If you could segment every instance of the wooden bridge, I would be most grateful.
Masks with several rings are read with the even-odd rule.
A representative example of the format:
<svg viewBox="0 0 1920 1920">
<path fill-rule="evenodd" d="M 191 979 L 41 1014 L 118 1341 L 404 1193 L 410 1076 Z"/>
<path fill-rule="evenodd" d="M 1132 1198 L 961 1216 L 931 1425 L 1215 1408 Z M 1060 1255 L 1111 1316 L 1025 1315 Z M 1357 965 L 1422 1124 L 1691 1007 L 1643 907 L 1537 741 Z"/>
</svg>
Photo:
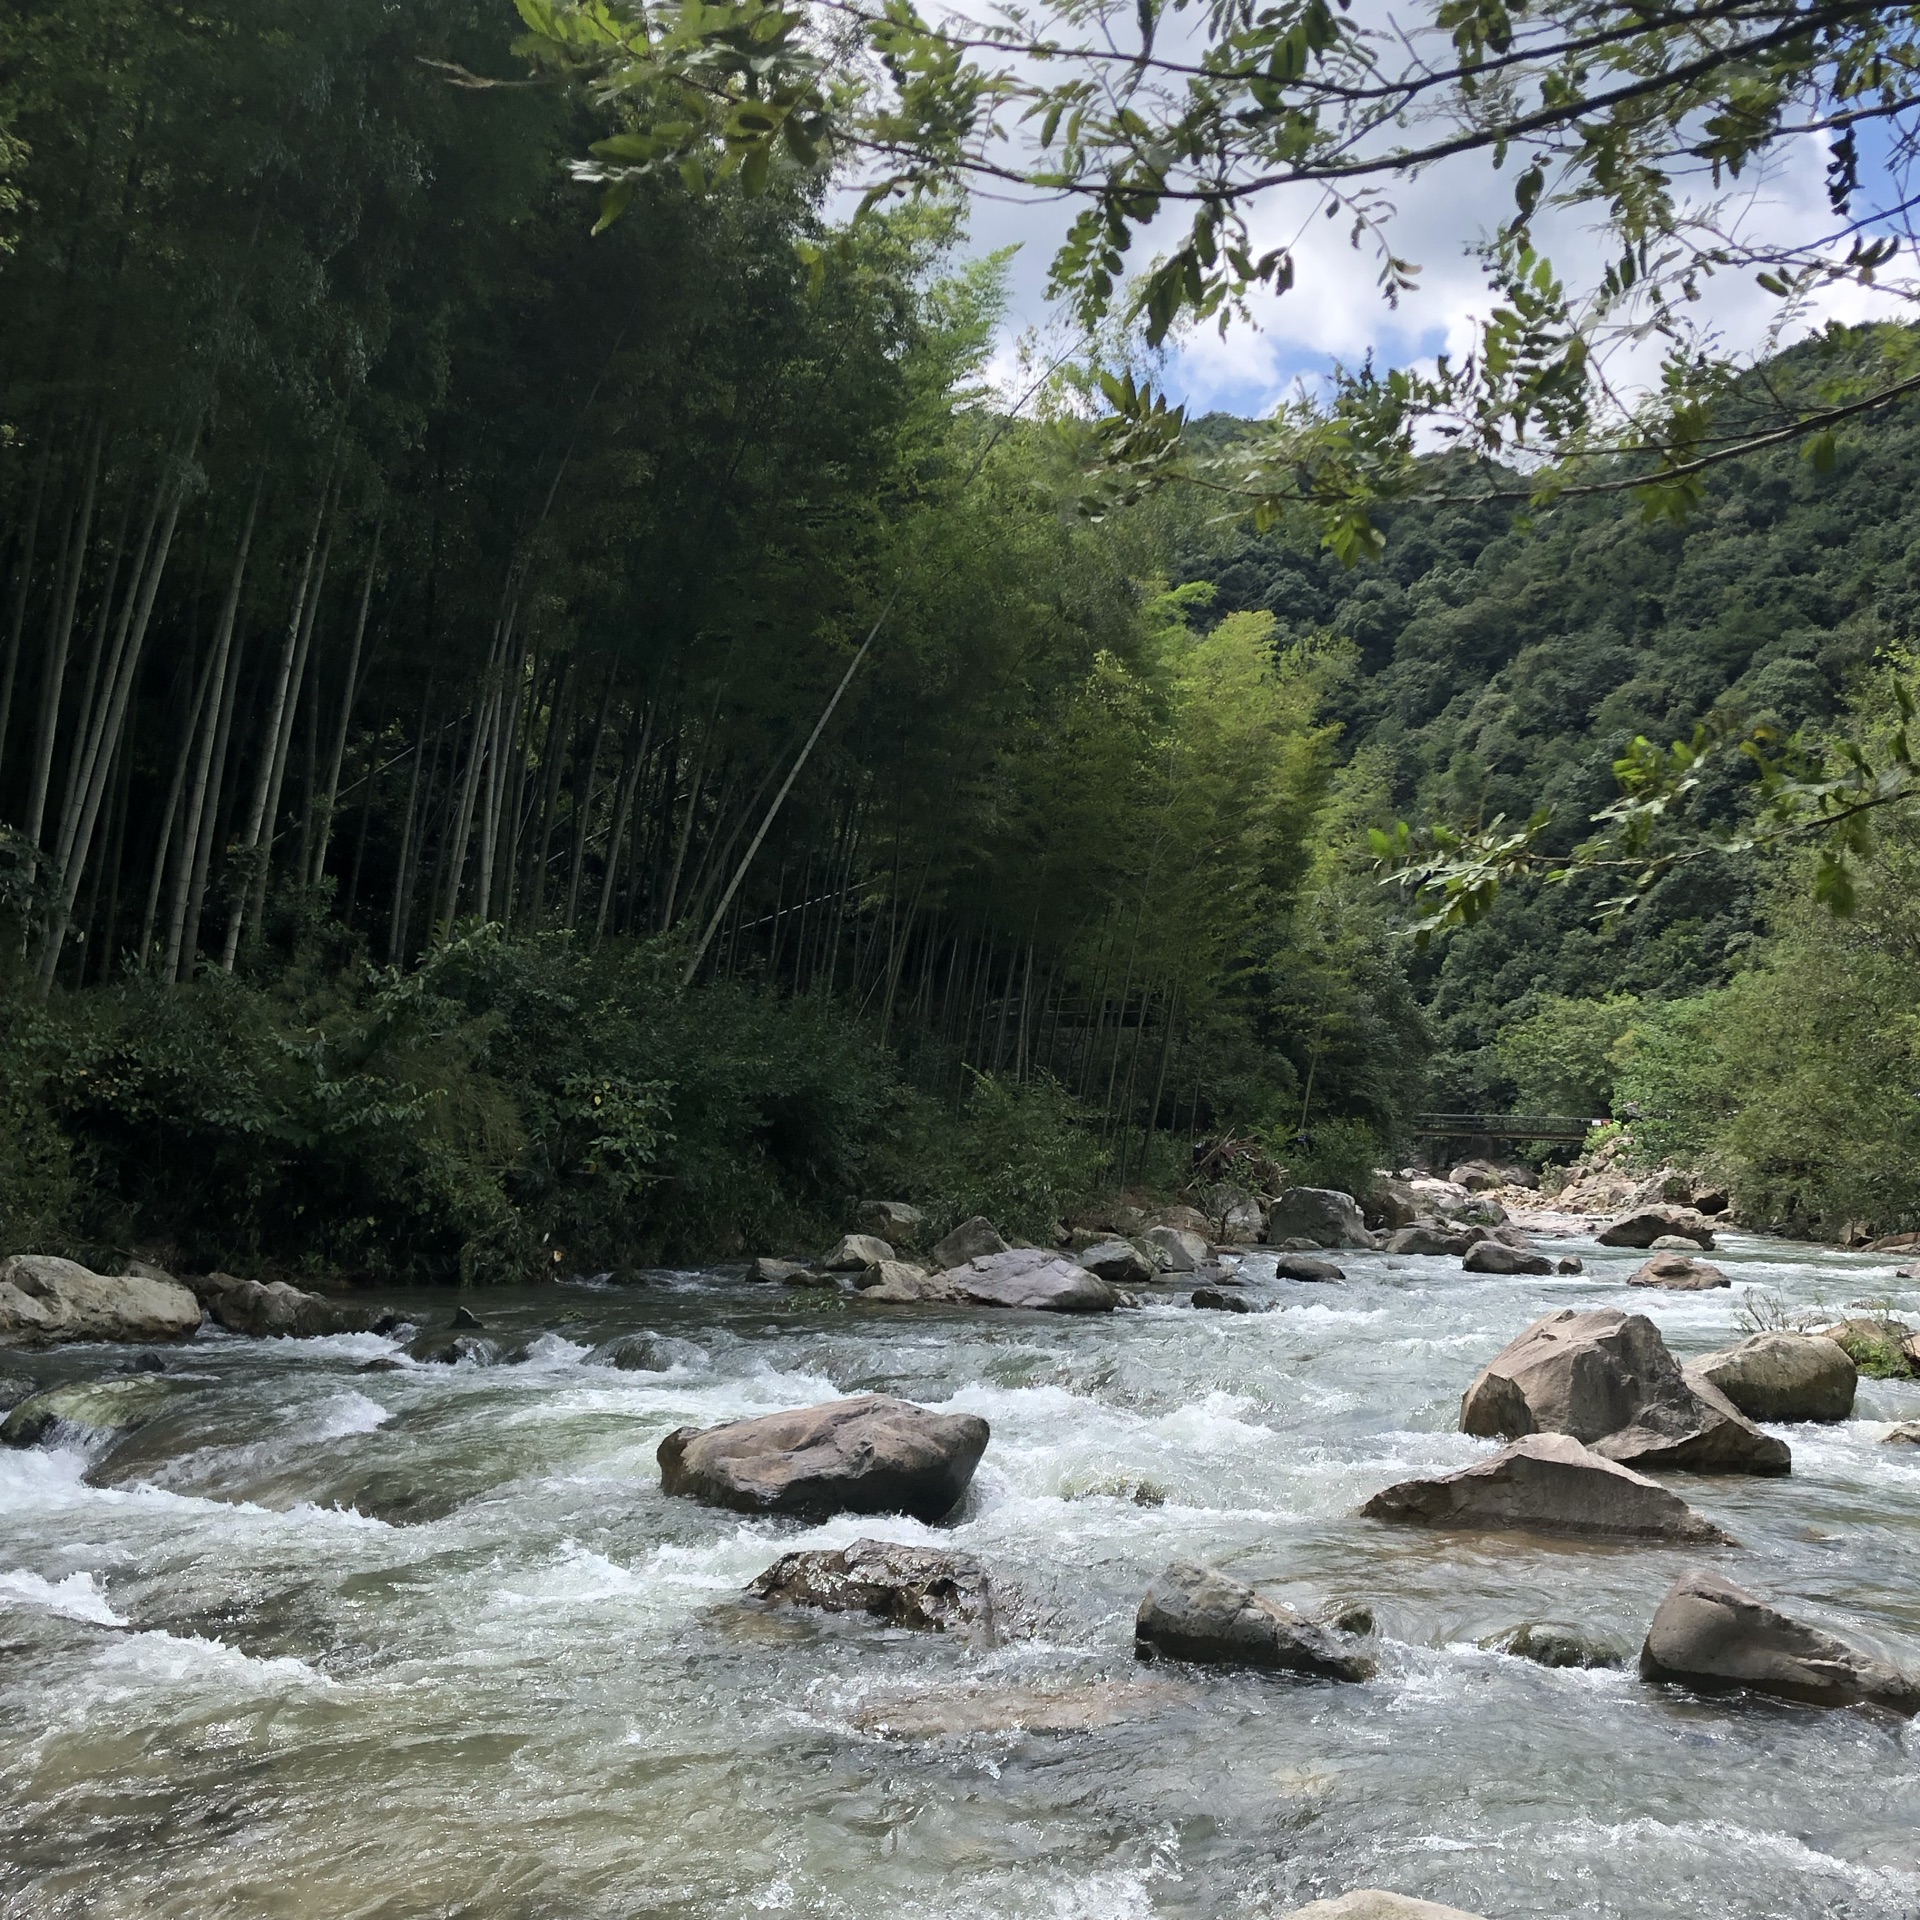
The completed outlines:
<svg viewBox="0 0 1920 1920">
<path fill-rule="evenodd" d="M 1420 1139 L 1564 1143 L 1580 1144 L 1593 1126 L 1605 1124 L 1604 1120 L 1567 1116 L 1487 1114 L 1416 1114 L 1412 1131 Z"/>
</svg>

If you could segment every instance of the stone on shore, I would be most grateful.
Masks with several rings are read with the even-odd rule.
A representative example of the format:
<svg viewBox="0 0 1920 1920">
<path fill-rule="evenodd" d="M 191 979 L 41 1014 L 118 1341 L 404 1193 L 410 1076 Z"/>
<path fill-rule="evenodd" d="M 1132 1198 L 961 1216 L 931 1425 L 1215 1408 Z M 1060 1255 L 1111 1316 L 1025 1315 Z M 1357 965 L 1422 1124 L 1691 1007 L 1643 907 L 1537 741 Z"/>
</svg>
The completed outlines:
<svg viewBox="0 0 1920 1920">
<path fill-rule="evenodd" d="M 974 1258 L 1006 1252 L 1009 1244 L 993 1225 L 982 1216 L 975 1216 L 957 1226 L 929 1250 L 929 1257 L 936 1271 L 962 1266 Z"/>
<path fill-rule="evenodd" d="M 1646 1680 L 1679 1682 L 1704 1692 L 1744 1688 L 1810 1704 L 1835 1707 L 1870 1702 L 1909 1715 L 1920 1709 L 1920 1681 L 1812 1626 L 1796 1620 L 1715 1573 L 1694 1568 L 1678 1578 L 1657 1609 L 1640 1656 L 1640 1671 Z"/>
<path fill-rule="evenodd" d="M 1090 1244 L 1076 1256 L 1082 1266 L 1110 1285 L 1121 1286 L 1145 1284 L 1153 1280 L 1158 1270 L 1156 1264 L 1129 1241 L 1116 1237 L 1108 1237 Z"/>
<path fill-rule="evenodd" d="M 1203 1241 L 1209 1240 L 1214 1226 L 1206 1214 L 1197 1208 L 1182 1204 L 1171 1204 L 1154 1211 L 1142 1224 L 1147 1228 L 1164 1227 L 1195 1235 Z"/>
<path fill-rule="evenodd" d="M 1602 1246 L 1622 1248 L 1649 1249 L 1657 1239 L 1669 1236 L 1682 1238 L 1701 1250 L 1712 1251 L 1715 1243 L 1710 1222 L 1692 1208 L 1666 1204 L 1650 1204 L 1621 1215 L 1601 1229 L 1596 1238 Z"/>
<path fill-rule="evenodd" d="M 1727 1536 L 1659 1483 L 1603 1457 L 1569 1435 L 1541 1433 L 1519 1439 L 1491 1459 L 1452 1474 L 1397 1483 L 1371 1498 L 1361 1509 L 1363 1517 L 1443 1528 L 1501 1530 L 1625 1540 L 1724 1541 Z"/>
<path fill-rule="evenodd" d="M 116 1378 L 71 1383 L 32 1395 L 14 1407 L 0 1427 L 0 1442 L 16 1447 L 28 1447 L 70 1438 L 86 1446 L 117 1439 L 155 1420 L 183 1390 L 179 1384 L 149 1371 Z"/>
<path fill-rule="evenodd" d="M 964 1495 L 991 1435 L 987 1422 L 975 1415 L 940 1415 L 893 1396 L 870 1394 L 701 1429 L 686 1426 L 670 1432 L 657 1449 L 664 1492 L 739 1511 L 790 1514 L 819 1519 L 839 1513 L 904 1512 L 929 1523 L 945 1516 Z"/>
<path fill-rule="evenodd" d="M 1160 1271 L 1172 1274 L 1190 1274 L 1209 1264 L 1211 1256 L 1210 1245 L 1203 1235 L 1184 1228 L 1162 1224 L 1148 1228 L 1142 1238 L 1155 1251 Z"/>
<path fill-rule="evenodd" d="M 1288 1253 L 1277 1256 L 1275 1268 L 1275 1278 L 1307 1283 L 1344 1282 L 1347 1277 L 1344 1270 L 1335 1262 L 1306 1254 Z"/>
<path fill-rule="evenodd" d="M 1375 1244 L 1364 1222 L 1361 1208 L 1351 1195 L 1339 1190 L 1292 1186 L 1281 1193 L 1270 1205 L 1267 1222 L 1268 1243 L 1280 1246 L 1295 1239 L 1304 1239 L 1319 1247 L 1369 1249 Z"/>
<path fill-rule="evenodd" d="M 747 1593 L 760 1600 L 840 1612 L 865 1612 L 893 1626 L 926 1631 L 956 1631 L 991 1639 L 995 1628 L 994 1594 L 982 1567 L 968 1554 L 864 1538 L 844 1549 L 797 1551 L 786 1554 L 750 1582 Z"/>
<path fill-rule="evenodd" d="M 1151 1583 L 1136 1618 L 1136 1654 L 1144 1660 L 1161 1654 L 1190 1663 L 1247 1666 L 1352 1681 L 1370 1678 L 1376 1665 L 1324 1627 L 1300 1617 L 1245 1584 L 1214 1570 L 1187 1563 L 1174 1563 Z"/>
<path fill-rule="evenodd" d="M 1723 1270 L 1709 1262 L 1696 1259 L 1689 1253 L 1673 1251 L 1657 1252 L 1630 1275 L 1626 1284 L 1632 1287 L 1685 1291 L 1711 1290 L 1731 1286 L 1731 1280 Z M 1685 1246 L 1691 1243 L 1680 1241 L 1678 1245 Z"/>
<path fill-rule="evenodd" d="M 1529 1247 L 1517 1247 L 1502 1239 L 1490 1237 L 1479 1241 L 1468 1249 L 1462 1260 L 1463 1271 L 1474 1273 L 1500 1275 L 1547 1275 L 1553 1271 L 1553 1260 Z"/>
<path fill-rule="evenodd" d="M 1762 1332 L 1692 1363 L 1690 1370 L 1710 1382 L 1750 1419 L 1762 1421 L 1842 1421 L 1852 1413 L 1859 1371 L 1839 1344 L 1819 1336 L 1782 1331 Z"/>
<path fill-rule="evenodd" d="M 892 1259 L 881 1261 L 857 1274 L 847 1276 L 856 1290 L 864 1292 L 887 1287 L 910 1289 L 914 1283 L 927 1277 L 925 1269 L 915 1263 Z"/>
<path fill-rule="evenodd" d="M 178 1340 L 193 1334 L 201 1324 L 202 1309 L 192 1290 L 169 1278 L 99 1275 L 72 1261 L 52 1256 L 18 1255 L 0 1261 L 0 1345 L 23 1345 L 73 1341 L 149 1342 Z"/>
<path fill-rule="evenodd" d="M 890 1261 L 896 1256 L 892 1244 L 869 1234 L 857 1233 L 845 1235 L 820 1259 L 819 1265 L 827 1274 L 859 1273 L 884 1261 Z"/>
<path fill-rule="evenodd" d="M 1282 1916 L 1282 1920 L 1481 1920 L 1479 1916 L 1457 1908 L 1380 1889 L 1361 1888 L 1332 1899 L 1316 1901 Z"/>
<path fill-rule="evenodd" d="M 919 1208 L 900 1201 L 865 1201 L 857 1208 L 857 1223 L 860 1231 L 885 1240 L 896 1248 L 917 1246 L 927 1224 L 926 1214 Z"/>
<path fill-rule="evenodd" d="M 310 1337 L 329 1334 L 383 1330 L 399 1323 L 393 1318 L 279 1282 L 263 1283 L 218 1272 L 194 1278 L 190 1285 L 211 1319 L 229 1332 L 256 1337 Z"/>
<path fill-rule="evenodd" d="M 1792 1457 L 1785 1443 L 1758 1430 L 1710 1381 L 1684 1373 L 1650 1319 L 1610 1308 L 1583 1312 L 1567 1309 L 1536 1321 L 1489 1362 L 1462 1398 L 1461 1430 L 1484 1437 L 1518 1438 L 1537 1432 L 1569 1434 L 1612 1461 L 1641 1468 L 1786 1473 Z"/>
</svg>

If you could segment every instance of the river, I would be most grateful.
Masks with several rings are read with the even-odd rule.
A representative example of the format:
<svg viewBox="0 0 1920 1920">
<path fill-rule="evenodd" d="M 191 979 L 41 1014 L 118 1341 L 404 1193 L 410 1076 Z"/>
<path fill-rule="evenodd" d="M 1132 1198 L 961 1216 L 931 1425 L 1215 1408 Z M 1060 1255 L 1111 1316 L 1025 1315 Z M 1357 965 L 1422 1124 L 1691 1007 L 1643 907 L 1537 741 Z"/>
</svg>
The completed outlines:
<svg viewBox="0 0 1920 1920">
<path fill-rule="evenodd" d="M 1859 1643 L 1920 1666 L 1920 1449 L 1879 1443 L 1887 1422 L 1920 1415 L 1920 1384 L 1864 1381 L 1852 1423 L 1789 1427 L 1791 1479 L 1669 1477 L 1737 1548 L 1594 1547 L 1388 1529 L 1353 1516 L 1378 1487 L 1489 1451 L 1454 1430 L 1460 1393 L 1484 1359 L 1544 1311 L 1607 1303 L 1648 1311 L 1683 1357 L 1728 1341 L 1749 1286 L 1796 1304 L 1920 1300 L 1884 1260 L 1728 1235 L 1731 1293 L 1651 1294 L 1621 1284 L 1642 1257 L 1575 1241 L 1586 1275 L 1539 1280 L 1463 1275 L 1457 1261 L 1344 1254 L 1345 1288 L 1274 1282 L 1270 1255 L 1248 1257 L 1250 1290 L 1279 1311 L 1233 1316 L 1166 1301 L 1100 1318 L 896 1309 L 692 1273 L 479 1295 L 489 1329 L 532 1344 L 524 1364 L 363 1370 L 402 1349 L 377 1335 L 261 1342 L 204 1334 L 168 1359 L 192 1392 L 102 1460 L 55 1448 L 0 1454 L 0 1893 L 9 1916 L 584 1920 L 772 1914 L 1048 1920 L 1270 1915 L 1357 1884 L 1387 1885 L 1494 1917 L 1908 1920 L 1920 1912 L 1920 1744 L 1887 1714 L 1687 1697 L 1641 1683 L 1631 1662 L 1659 1596 L 1683 1565 L 1704 1562 Z M 661 1496 L 653 1452 L 666 1431 L 869 1389 L 987 1417 L 993 1439 L 956 1523 L 759 1521 Z M 1365 1602 L 1379 1621 L 1380 1676 L 1362 1686 L 1135 1663 L 1130 1623 L 1147 1579 L 1180 1557 L 1215 1562 L 1306 1609 Z M 788 1546 L 846 1544 L 864 1533 L 961 1545 L 1022 1596 L 1033 1630 L 994 1647 L 744 1603 L 742 1585 Z M 1522 1622 L 1561 1623 L 1615 1649 L 1619 1669 L 1547 1669 L 1488 1645 Z M 0 1363 L 43 1382 L 104 1372 L 123 1353 L 72 1349 Z M 644 1329 L 656 1371 L 619 1371 L 590 1357 L 601 1341 Z M 401 1302 L 444 1326 L 448 1295 Z"/>
</svg>

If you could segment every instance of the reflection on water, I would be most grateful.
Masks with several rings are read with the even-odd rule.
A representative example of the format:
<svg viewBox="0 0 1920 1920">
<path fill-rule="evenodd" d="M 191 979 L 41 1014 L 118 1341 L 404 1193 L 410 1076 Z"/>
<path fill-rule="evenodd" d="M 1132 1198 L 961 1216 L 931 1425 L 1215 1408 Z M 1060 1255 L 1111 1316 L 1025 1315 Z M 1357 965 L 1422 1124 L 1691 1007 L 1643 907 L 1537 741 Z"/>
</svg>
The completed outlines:
<svg viewBox="0 0 1920 1920">
<path fill-rule="evenodd" d="M 0 1896 L 14 1916 L 470 1916 L 475 1920 L 772 1914 L 1082 1920 L 1271 1914 L 1351 1884 L 1388 1884 L 1490 1915 L 1882 1919 L 1920 1915 L 1920 1778 L 1914 1732 L 1883 1715 L 1676 1696 L 1642 1685 L 1631 1659 L 1665 1585 L 1697 1559 L 1911 1665 L 1920 1665 L 1920 1450 L 1878 1445 L 1887 1422 L 1920 1415 L 1920 1385 L 1865 1382 L 1853 1423 L 1780 1429 L 1795 1449 L 1791 1480 L 1685 1478 L 1685 1497 L 1742 1543 L 1731 1549 L 1605 1548 L 1388 1530 L 1352 1517 L 1389 1480 L 1467 1463 L 1488 1448 L 1453 1431 L 1459 1395 L 1482 1360 L 1544 1310 L 1605 1302 L 1650 1312 L 1683 1356 L 1730 1339 L 1744 1285 L 1800 1302 L 1903 1298 L 1887 1262 L 1735 1238 L 1732 1293 L 1651 1296 L 1620 1285 L 1640 1257 L 1577 1244 L 1590 1272 L 1564 1281 L 1465 1276 L 1454 1261 L 1349 1256 L 1346 1289 L 1275 1283 L 1263 1254 L 1246 1271 L 1281 1312 L 1231 1317 L 1164 1303 L 1102 1319 L 900 1310 L 686 1275 L 625 1291 L 565 1287 L 484 1298 L 488 1326 L 531 1349 L 523 1365 L 364 1369 L 403 1349 L 375 1335 L 283 1343 L 203 1338 L 171 1361 L 200 1388 L 98 1462 L 71 1452 L 0 1453 Z M 661 1497 L 652 1454 L 666 1431 L 873 1388 L 988 1418 L 994 1439 L 957 1523 L 760 1521 Z M 1133 1664 L 1130 1621 L 1147 1578 L 1179 1557 L 1214 1560 L 1305 1608 L 1367 1602 L 1382 1632 L 1381 1677 L 1361 1687 Z M 1037 1631 L 988 1651 L 846 1618 L 762 1614 L 739 1590 L 781 1550 L 878 1534 L 961 1544 L 1019 1592 Z M 1489 1648 L 1526 1621 L 1573 1629 L 1627 1665 L 1549 1670 Z M 122 1355 L 69 1350 L 16 1365 L 47 1381 L 106 1371 Z M 651 1335 L 631 1371 L 589 1357 L 626 1333 Z M 413 1303 L 439 1325 L 446 1297 Z"/>
</svg>

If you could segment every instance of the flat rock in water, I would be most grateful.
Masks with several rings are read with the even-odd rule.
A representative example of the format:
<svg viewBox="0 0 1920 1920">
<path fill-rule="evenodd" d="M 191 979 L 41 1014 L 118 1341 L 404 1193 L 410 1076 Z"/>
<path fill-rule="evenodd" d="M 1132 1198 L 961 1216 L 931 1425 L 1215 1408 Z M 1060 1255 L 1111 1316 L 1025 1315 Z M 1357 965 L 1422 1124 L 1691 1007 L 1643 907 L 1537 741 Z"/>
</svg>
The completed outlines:
<svg viewBox="0 0 1920 1920">
<path fill-rule="evenodd" d="M 1531 1249 L 1517 1247 L 1501 1239 L 1488 1236 L 1469 1248 L 1462 1260 L 1463 1271 L 1496 1275 L 1545 1274 L 1553 1272 L 1553 1260 Z"/>
<path fill-rule="evenodd" d="M 1856 1396 L 1858 1370 L 1839 1344 L 1819 1336 L 1783 1331 L 1754 1334 L 1734 1346 L 1702 1357 L 1688 1368 L 1712 1384 L 1749 1419 L 1769 1421 L 1841 1421 L 1850 1416 Z"/>
<path fill-rule="evenodd" d="M 1174 1563 L 1153 1581 L 1141 1603 L 1135 1626 L 1136 1655 L 1144 1659 L 1162 1655 L 1191 1663 L 1247 1666 L 1352 1681 L 1370 1678 L 1376 1664 L 1323 1626 L 1301 1618 L 1251 1587 L 1214 1570 L 1187 1563 Z"/>
<path fill-rule="evenodd" d="M 1267 1232 L 1269 1243 L 1278 1245 L 1301 1237 L 1320 1247 L 1370 1249 L 1374 1243 L 1357 1200 L 1340 1190 L 1290 1187 L 1273 1200 L 1268 1211 Z"/>
<path fill-rule="evenodd" d="M 1730 1278 L 1724 1271 L 1711 1263 L 1699 1260 L 1686 1253 L 1667 1251 L 1656 1253 L 1629 1276 L 1627 1285 L 1634 1287 L 1687 1291 L 1711 1290 L 1731 1286 Z"/>
<path fill-rule="evenodd" d="M 748 1278 L 759 1283 L 782 1284 L 790 1283 L 798 1276 L 807 1274 L 809 1270 L 805 1262 L 762 1255 L 755 1260 L 749 1270 Z"/>
<path fill-rule="evenodd" d="M 1596 1237 L 1602 1246 L 1647 1249 L 1658 1239 L 1669 1236 L 1683 1238 L 1702 1250 L 1712 1250 L 1715 1245 L 1710 1221 L 1691 1208 L 1664 1204 L 1653 1204 L 1634 1209 L 1604 1226 Z"/>
<path fill-rule="evenodd" d="M 1481 1920 L 1477 1916 L 1460 1909 L 1380 1889 L 1365 1888 L 1351 1891 L 1337 1898 L 1318 1901 L 1282 1916 L 1282 1920 Z"/>
<path fill-rule="evenodd" d="M 1245 1294 L 1210 1286 L 1195 1287 L 1188 1303 L 1198 1309 L 1244 1314 L 1264 1311 Z"/>
<path fill-rule="evenodd" d="M 837 1513 L 905 1512 L 930 1523 L 946 1515 L 963 1496 L 991 1436 L 987 1422 L 974 1415 L 939 1415 L 890 1395 L 865 1395 L 703 1429 L 683 1426 L 666 1436 L 658 1450 L 664 1492 L 735 1510 L 824 1518 Z"/>
<path fill-rule="evenodd" d="M 1659 1483 L 1607 1459 L 1565 1434 L 1532 1434 L 1513 1443 L 1491 1459 L 1449 1475 L 1401 1482 L 1372 1497 L 1361 1510 L 1363 1517 L 1446 1528 L 1508 1530 L 1608 1539 L 1701 1542 L 1726 1540 L 1724 1533 Z"/>
<path fill-rule="evenodd" d="M 978 1257 L 1007 1252 L 1008 1244 L 992 1223 L 981 1216 L 975 1216 L 956 1227 L 929 1251 L 935 1269 L 942 1270 L 961 1266 Z"/>
<path fill-rule="evenodd" d="M 1533 1432 L 1569 1434 L 1612 1461 L 1640 1467 L 1778 1473 L 1790 1471 L 1791 1453 L 1783 1441 L 1759 1431 L 1710 1381 L 1683 1373 L 1654 1324 L 1643 1315 L 1600 1309 L 1584 1312 L 1563 1310 L 1533 1323 L 1485 1367 L 1462 1398 L 1461 1429 L 1483 1437 L 1519 1438 Z"/>
<path fill-rule="evenodd" d="M 1426 1224 L 1415 1224 L 1390 1232 L 1383 1244 L 1383 1251 L 1391 1255 L 1418 1256 L 1465 1255 L 1480 1237 L 1485 1237 L 1485 1229 L 1457 1231 Z"/>
<path fill-rule="evenodd" d="M 1334 1262 L 1309 1255 L 1288 1253 L 1277 1256 L 1274 1277 L 1304 1283 L 1345 1282 L 1345 1271 Z"/>
<path fill-rule="evenodd" d="M 1105 1682 L 1074 1688 L 971 1688 L 901 1695 L 871 1702 L 855 1714 L 855 1723 L 867 1731 L 906 1739 L 1012 1732 L 1063 1734 L 1097 1730 L 1191 1698 L 1188 1689 L 1163 1682 Z"/>
<path fill-rule="evenodd" d="M 1910 1715 L 1920 1709 L 1920 1681 L 1808 1624 L 1795 1620 L 1755 1595 L 1706 1570 L 1693 1569 L 1676 1580 L 1654 1616 L 1639 1661 L 1644 1679 L 1680 1682 L 1701 1690 L 1749 1689 L 1815 1705 L 1840 1706 L 1870 1702 Z"/>
<path fill-rule="evenodd" d="M 140 1342 L 182 1339 L 198 1329 L 203 1314 L 193 1291 L 169 1278 L 98 1275 L 74 1262 L 52 1256 L 18 1255 L 0 1261 L 0 1345 L 90 1340 Z"/>
<path fill-rule="evenodd" d="M 0 1427 L 0 1442 L 19 1448 L 54 1442 L 70 1437 L 87 1444 L 131 1433 L 158 1417 L 184 1391 L 179 1384 L 147 1372 L 112 1379 L 72 1383 L 36 1394 L 16 1405 Z"/>
<path fill-rule="evenodd" d="M 842 1550 L 797 1551 L 786 1555 L 751 1581 L 747 1591 L 757 1599 L 839 1612 L 864 1612 L 897 1627 L 936 1631 L 956 1631 L 991 1639 L 996 1627 L 993 1592 L 983 1569 L 971 1555 L 865 1538 Z"/>
<path fill-rule="evenodd" d="M 191 1288 L 210 1317 L 226 1331 L 254 1337 L 308 1337 L 338 1333 L 371 1331 L 394 1321 L 369 1309 L 339 1302 L 282 1282 L 259 1282 L 220 1272 L 194 1278 Z"/>
<path fill-rule="evenodd" d="M 948 1290 L 950 1296 L 969 1304 L 1068 1313 L 1109 1312 L 1119 1303 L 1112 1287 L 1071 1258 L 1039 1249 L 1015 1249 L 974 1258 L 964 1265 L 932 1276 L 933 1281 Z"/>
<path fill-rule="evenodd" d="M 1108 1237 L 1089 1244 L 1076 1257 L 1082 1266 L 1110 1285 L 1122 1286 L 1144 1284 L 1153 1280 L 1157 1271 L 1156 1264 L 1129 1241 L 1116 1237 Z"/>
<path fill-rule="evenodd" d="M 870 1234 L 846 1234 L 822 1256 L 818 1264 L 826 1273 L 858 1273 L 880 1263 L 894 1259 L 894 1249 L 891 1244 Z"/>
</svg>

